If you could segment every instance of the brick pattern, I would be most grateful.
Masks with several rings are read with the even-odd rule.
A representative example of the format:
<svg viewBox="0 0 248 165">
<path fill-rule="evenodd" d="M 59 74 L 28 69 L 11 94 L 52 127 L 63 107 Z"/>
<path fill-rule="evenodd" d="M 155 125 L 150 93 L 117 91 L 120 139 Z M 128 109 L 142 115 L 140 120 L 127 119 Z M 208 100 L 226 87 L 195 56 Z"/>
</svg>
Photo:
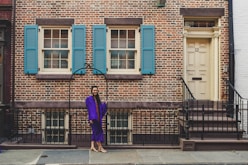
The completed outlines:
<svg viewBox="0 0 248 165">
<path fill-rule="evenodd" d="M 36 1 L 27 0 L 25 1 L 17 0 L 16 45 L 16 87 L 16 100 L 68 100 L 68 83 L 64 81 L 37 81 L 35 76 L 24 75 L 23 70 L 23 27 L 27 24 L 35 24 L 36 18 L 74 18 L 76 24 L 84 24 L 87 28 L 87 44 L 86 55 L 87 63 L 92 63 L 92 24 L 104 24 L 104 18 L 143 18 L 143 24 L 154 24 L 156 29 L 156 74 L 152 76 L 144 76 L 142 81 L 119 81 L 117 80 L 109 82 L 109 87 L 108 91 L 110 100 L 143 101 L 179 101 L 181 98 L 181 84 L 178 78 L 182 75 L 183 65 L 183 41 L 182 39 L 183 19 L 179 12 L 180 8 L 184 7 L 219 8 L 227 8 L 227 1 L 223 0 L 219 0 L 181 1 L 183 0 L 168 1 L 166 7 L 158 9 L 155 5 L 155 1 L 137 0 L 130 1 L 126 0 L 106 0 L 102 1 L 96 0 L 80 0 L 66 1 L 68 0 L 54 1 L 50 0 Z M 89 87 L 94 84 L 99 85 L 103 94 L 105 89 L 105 83 L 103 77 L 92 75 L 92 71 L 88 70 L 86 76 L 78 76 L 73 80 L 72 87 L 72 100 L 81 100 L 89 94 Z M 227 9 L 226 12 L 225 16 L 221 18 L 222 33 L 221 42 L 221 64 L 228 64 L 228 28 Z M 223 78 L 228 75 L 222 75 Z"/>
<path fill-rule="evenodd" d="M 142 80 L 116 80 L 108 81 L 108 101 L 165 102 L 180 102 L 182 93 L 181 87 L 181 83 L 179 79 L 183 72 L 183 17 L 179 14 L 180 8 L 225 8 L 225 14 L 221 19 L 220 57 L 221 79 L 226 78 L 229 74 L 223 72 L 223 66 L 228 64 L 228 1 L 224 0 L 199 0 L 195 1 L 179 0 L 167 1 L 166 7 L 160 8 L 156 7 L 156 0 L 63 0 L 24 0 L 16 0 L 16 17 L 15 74 L 15 101 L 68 101 L 68 96 L 69 82 L 64 80 L 37 80 L 35 75 L 24 75 L 23 69 L 24 53 L 23 46 L 24 25 L 29 24 L 36 24 L 36 18 L 73 18 L 76 24 L 82 24 L 86 25 L 86 62 L 92 64 L 92 25 L 97 24 L 104 24 L 104 18 L 143 18 L 143 24 L 150 24 L 155 25 L 156 53 L 156 75 L 145 75 Z M 137 124 L 134 123 L 134 132 L 139 133 L 147 133 L 144 131 L 147 127 L 152 128 L 153 133 L 157 133 L 162 132 L 156 127 L 165 126 L 162 131 L 166 132 L 170 131 L 167 126 L 172 126 L 178 132 L 177 128 L 176 117 L 174 114 L 175 109 L 172 108 L 164 111 L 151 109 L 141 109 L 133 114 L 136 118 Z M 106 83 L 103 76 L 99 75 L 93 75 L 90 68 L 85 75 L 76 75 L 71 84 L 71 101 L 83 101 L 90 93 L 90 86 L 95 85 L 99 86 L 102 101 L 107 99 Z M 84 133 L 89 133 L 90 127 L 86 127 L 86 111 L 81 109 L 73 109 L 72 116 L 72 133 L 80 133 L 81 128 L 86 128 Z M 25 109 L 25 113 L 21 116 L 26 118 L 31 122 L 36 119 L 27 117 L 30 112 L 37 113 L 37 109 Z M 146 121 L 146 115 L 152 115 L 151 119 L 145 126 L 142 122 Z M 221 95 L 224 99 L 224 83 L 221 83 Z M 164 120 L 159 122 L 161 115 Z M 23 126 L 28 124 L 27 120 Z"/>
</svg>

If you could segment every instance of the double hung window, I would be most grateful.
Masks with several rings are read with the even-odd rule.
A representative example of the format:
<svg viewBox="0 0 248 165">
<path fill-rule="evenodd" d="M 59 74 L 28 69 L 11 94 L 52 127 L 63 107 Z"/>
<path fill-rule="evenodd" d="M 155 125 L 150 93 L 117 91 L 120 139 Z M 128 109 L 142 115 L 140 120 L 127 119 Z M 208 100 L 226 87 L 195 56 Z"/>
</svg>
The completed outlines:
<svg viewBox="0 0 248 165">
<path fill-rule="evenodd" d="M 107 56 L 108 68 L 108 73 L 129 73 L 127 74 L 135 73 L 139 73 L 140 63 L 140 45 L 138 41 L 139 41 L 140 37 L 139 32 L 137 27 L 122 28 L 114 27 L 109 27 L 108 30 L 107 38 L 108 42 L 107 47 Z"/>
<path fill-rule="evenodd" d="M 40 63 L 39 64 L 40 72 L 44 72 L 63 73 L 68 73 L 70 72 L 71 64 L 71 43 L 71 35 L 70 28 L 41 28 L 41 32 L 39 37 L 42 39 L 41 46 L 39 50 L 39 54 L 41 54 L 40 58 L 39 59 Z"/>
</svg>

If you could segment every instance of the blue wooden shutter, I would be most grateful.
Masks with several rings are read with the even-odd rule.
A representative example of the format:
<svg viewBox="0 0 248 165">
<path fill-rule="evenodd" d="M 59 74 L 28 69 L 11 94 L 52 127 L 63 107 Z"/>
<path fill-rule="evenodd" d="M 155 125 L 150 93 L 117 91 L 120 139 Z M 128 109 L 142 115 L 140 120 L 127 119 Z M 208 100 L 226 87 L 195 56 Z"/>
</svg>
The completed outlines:
<svg viewBox="0 0 248 165">
<path fill-rule="evenodd" d="M 85 66 L 86 50 L 85 51 L 86 43 L 86 27 L 83 25 L 73 25 L 72 28 L 72 73 L 75 74 L 85 74 L 85 69 L 80 69 L 83 68 Z"/>
<path fill-rule="evenodd" d="M 96 74 L 105 74 L 106 72 L 106 25 L 93 25 L 93 67 L 98 70 L 93 70 L 93 73 Z"/>
<path fill-rule="evenodd" d="M 142 25 L 141 28 L 141 61 L 142 59 L 141 66 L 141 73 L 144 74 L 155 74 L 155 41 L 154 26 L 152 25 Z"/>
<path fill-rule="evenodd" d="M 24 30 L 24 73 L 27 74 L 37 74 L 38 72 L 38 26 L 36 25 L 25 25 Z"/>
</svg>

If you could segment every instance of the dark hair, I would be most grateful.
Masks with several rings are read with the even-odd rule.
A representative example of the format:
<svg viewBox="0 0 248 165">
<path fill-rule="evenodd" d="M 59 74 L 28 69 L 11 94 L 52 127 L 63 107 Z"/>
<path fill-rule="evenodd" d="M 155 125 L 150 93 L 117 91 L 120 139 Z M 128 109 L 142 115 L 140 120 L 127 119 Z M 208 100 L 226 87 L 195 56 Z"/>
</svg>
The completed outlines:
<svg viewBox="0 0 248 165">
<path fill-rule="evenodd" d="M 100 97 L 98 93 L 96 96 L 96 99 L 99 106 L 101 103 Z M 98 90 L 98 86 L 91 86 L 91 94 L 93 90 L 93 88 L 97 88 Z"/>
</svg>

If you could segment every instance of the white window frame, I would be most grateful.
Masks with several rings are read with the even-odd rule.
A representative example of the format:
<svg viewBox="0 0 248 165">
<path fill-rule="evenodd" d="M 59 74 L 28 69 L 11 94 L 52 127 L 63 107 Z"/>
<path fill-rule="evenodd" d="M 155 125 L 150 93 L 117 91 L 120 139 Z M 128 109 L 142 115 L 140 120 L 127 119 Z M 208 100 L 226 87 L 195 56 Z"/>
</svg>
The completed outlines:
<svg viewBox="0 0 248 165">
<path fill-rule="evenodd" d="M 39 37 L 38 44 L 39 42 L 38 55 L 38 62 L 39 74 L 71 74 L 72 62 L 72 31 L 71 27 L 65 26 L 40 26 L 39 29 L 39 34 L 38 39 Z M 44 68 L 44 49 L 45 51 L 44 44 L 44 30 L 47 29 L 67 29 L 68 31 L 68 48 L 61 48 L 61 50 L 68 50 L 68 68 Z M 53 50 L 53 48 L 50 49 Z"/>
<path fill-rule="evenodd" d="M 141 60 L 140 45 L 140 27 L 138 26 L 124 26 L 126 27 L 120 26 L 108 26 L 107 29 L 107 51 L 106 49 L 107 55 L 107 65 L 108 71 L 107 69 L 107 74 L 140 74 L 140 69 L 141 65 L 140 58 Z M 110 50 L 114 50 L 112 49 L 111 48 L 111 30 L 135 30 L 135 48 L 129 50 L 134 50 L 135 52 L 135 68 L 133 69 L 111 69 L 111 63 Z M 113 49 L 116 50 L 124 50 L 122 49 Z M 129 49 L 125 49 L 127 50 Z"/>
<path fill-rule="evenodd" d="M 131 145 L 133 140 L 132 139 L 132 113 L 130 111 L 126 110 L 121 110 L 119 111 L 115 109 L 115 110 L 108 112 L 107 119 L 107 120 L 109 123 L 107 125 L 107 132 L 108 130 L 107 138 L 108 144 L 115 145 Z M 117 114 L 119 113 L 123 113 L 121 112 L 127 113 L 128 117 L 128 126 L 126 127 L 111 127 L 111 114 L 119 115 Z M 115 143 L 111 142 L 110 138 L 111 138 L 112 134 L 111 136 L 111 131 L 127 131 L 127 143 Z M 118 136 L 122 136 L 120 135 L 115 135 Z"/>
<path fill-rule="evenodd" d="M 54 109 L 55 112 L 62 111 L 65 113 L 63 120 L 64 120 L 64 126 L 51 126 L 53 127 L 46 126 L 46 111 L 48 110 L 43 110 L 41 118 L 42 118 L 42 144 L 68 144 L 68 137 L 69 131 L 68 133 L 69 127 L 69 115 L 68 111 L 64 110 L 62 110 Z M 63 129 L 65 130 L 64 135 L 64 142 L 47 142 L 46 139 L 46 129 Z M 51 110 L 51 112 L 54 110 L 49 109 L 50 112 Z"/>
</svg>

